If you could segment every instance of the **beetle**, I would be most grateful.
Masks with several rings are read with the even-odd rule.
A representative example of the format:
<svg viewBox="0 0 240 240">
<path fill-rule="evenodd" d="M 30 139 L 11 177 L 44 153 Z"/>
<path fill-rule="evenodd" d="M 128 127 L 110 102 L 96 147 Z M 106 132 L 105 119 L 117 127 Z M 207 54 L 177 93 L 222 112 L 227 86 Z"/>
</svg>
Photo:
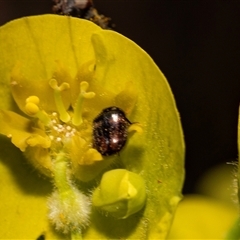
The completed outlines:
<svg viewBox="0 0 240 240">
<path fill-rule="evenodd" d="M 93 121 L 93 147 L 99 151 L 103 156 L 109 156 L 118 153 L 124 146 L 127 140 L 128 128 L 132 123 L 126 118 L 124 111 L 117 107 L 113 106 L 103 109 L 102 111 Z"/>
</svg>

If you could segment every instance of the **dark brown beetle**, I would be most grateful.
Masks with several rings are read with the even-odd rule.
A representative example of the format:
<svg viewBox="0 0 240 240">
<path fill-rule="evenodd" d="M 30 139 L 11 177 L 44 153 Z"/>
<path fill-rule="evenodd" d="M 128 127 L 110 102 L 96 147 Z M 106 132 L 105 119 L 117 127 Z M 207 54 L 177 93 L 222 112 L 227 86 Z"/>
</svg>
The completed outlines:
<svg viewBox="0 0 240 240">
<path fill-rule="evenodd" d="M 107 156 L 115 154 L 119 152 L 124 146 L 127 140 L 128 128 L 132 123 L 126 118 L 124 111 L 117 107 L 110 107 L 105 109 L 94 119 L 93 124 L 93 147 L 99 151 L 103 156 Z"/>
</svg>

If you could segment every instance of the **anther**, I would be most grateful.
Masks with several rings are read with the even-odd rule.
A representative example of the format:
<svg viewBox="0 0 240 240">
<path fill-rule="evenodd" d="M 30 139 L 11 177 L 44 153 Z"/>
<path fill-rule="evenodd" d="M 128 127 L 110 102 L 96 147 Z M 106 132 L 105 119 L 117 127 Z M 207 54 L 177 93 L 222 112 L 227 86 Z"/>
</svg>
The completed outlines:
<svg viewBox="0 0 240 240">
<path fill-rule="evenodd" d="M 38 97 L 36 96 L 31 96 L 26 99 L 26 101 L 25 110 L 27 114 L 33 117 L 38 118 L 46 127 L 51 121 L 51 120 L 48 116 L 44 111 L 40 110 L 38 105 L 40 101 Z"/>
</svg>

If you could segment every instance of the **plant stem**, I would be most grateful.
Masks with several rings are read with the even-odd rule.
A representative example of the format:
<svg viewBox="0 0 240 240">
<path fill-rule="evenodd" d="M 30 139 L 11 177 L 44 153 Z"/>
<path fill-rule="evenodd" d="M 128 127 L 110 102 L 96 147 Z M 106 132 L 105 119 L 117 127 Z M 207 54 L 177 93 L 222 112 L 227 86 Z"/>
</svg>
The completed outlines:
<svg viewBox="0 0 240 240">
<path fill-rule="evenodd" d="M 54 164 L 55 168 L 54 169 L 54 182 L 60 197 L 60 201 L 62 206 L 68 206 L 73 209 L 75 205 L 76 206 L 77 199 L 76 194 L 76 188 L 75 190 L 73 183 L 72 185 L 71 179 L 69 175 L 69 164 L 67 156 L 65 152 L 61 150 L 60 150 L 56 157 Z M 73 240 L 82 240 L 81 230 L 79 229 L 78 228 L 79 231 L 74 230 L 70 230 L 71 238 Z M 64 218 L 67 218 L 72 215 L 71 209 L 64 209 L 68 211 L 64 213 L 68 216 Z M 71 227 L 71 221 L 67 220 L 65 224 L 69 224 L 69 229 L 74 229 L 74 227 Z"/>
<path fill-rule="evenodd" d="M 66 158 L 66 154 L 62 151 L 60 151 L 57 155 L 55 162 L 54 181 L 59 193 L 61 196 L 62 201 L 66 200 L 66 196 L 68 199 L 69 193 L 73 192 L 72 185 L 69 178 L 67 174 L 68 170 L 68 159 Z"/>
</svg>

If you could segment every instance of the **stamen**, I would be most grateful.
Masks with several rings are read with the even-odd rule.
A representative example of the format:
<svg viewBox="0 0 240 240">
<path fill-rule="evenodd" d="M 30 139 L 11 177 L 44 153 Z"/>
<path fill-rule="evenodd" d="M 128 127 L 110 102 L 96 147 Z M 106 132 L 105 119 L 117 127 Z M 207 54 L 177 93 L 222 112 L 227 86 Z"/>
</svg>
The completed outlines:
<svg viewBox="0 0 240 240">
<path fill-rule="evenodd" d="M 46 127 L 51 121 L 51 120 L 45 112 L 39 109 L 38 105 L 39 103 L 40 102 L 38 97 L 36 96 L 31 96 L 26 99 L 26 101 L 25 110 L 27 114 L 33 117 L 38 118 Z"/>
<path fill-rule="evenodd" d="M 74 109 L 74 113 L 73 117 L 72 122 L 75 126 L 79 126 L 83 121 L 82 116 L 82 112 L 83 102 L 84 98 L 85 98 L 89 99 L 94 97 L 95 95 L 95 93 L 93 92 L 87 92 L 87 90 L 89 86 L 88 82 L 84 81 L 83 80 L 80 84 L 80 93 L 77 99 L 76 104 Z"/>
<path fill-rule="evenodd" d="M 36 113 L 34 117 L 38 118 L 45 126 L 48 126 L 50 124 L 51 120 L 48 116 L 44 111 L 40 111 Z"/>
<path fill-rule="evenodd" d="M 70 88 L 70 85 L 68 83 L 64 82 L 59 86 L 58 87 L 57 80 L 55 79 L 51 79 L 49 82 L 49 84 L 54 91 L 54 97 L 57 109 L 60 116 L 60 119 L 65 123 L 70 121 L 70 116 L 64 106 L 64 104 L 62 100 L 61 93 L 61 92 Z"/>
</svg>

